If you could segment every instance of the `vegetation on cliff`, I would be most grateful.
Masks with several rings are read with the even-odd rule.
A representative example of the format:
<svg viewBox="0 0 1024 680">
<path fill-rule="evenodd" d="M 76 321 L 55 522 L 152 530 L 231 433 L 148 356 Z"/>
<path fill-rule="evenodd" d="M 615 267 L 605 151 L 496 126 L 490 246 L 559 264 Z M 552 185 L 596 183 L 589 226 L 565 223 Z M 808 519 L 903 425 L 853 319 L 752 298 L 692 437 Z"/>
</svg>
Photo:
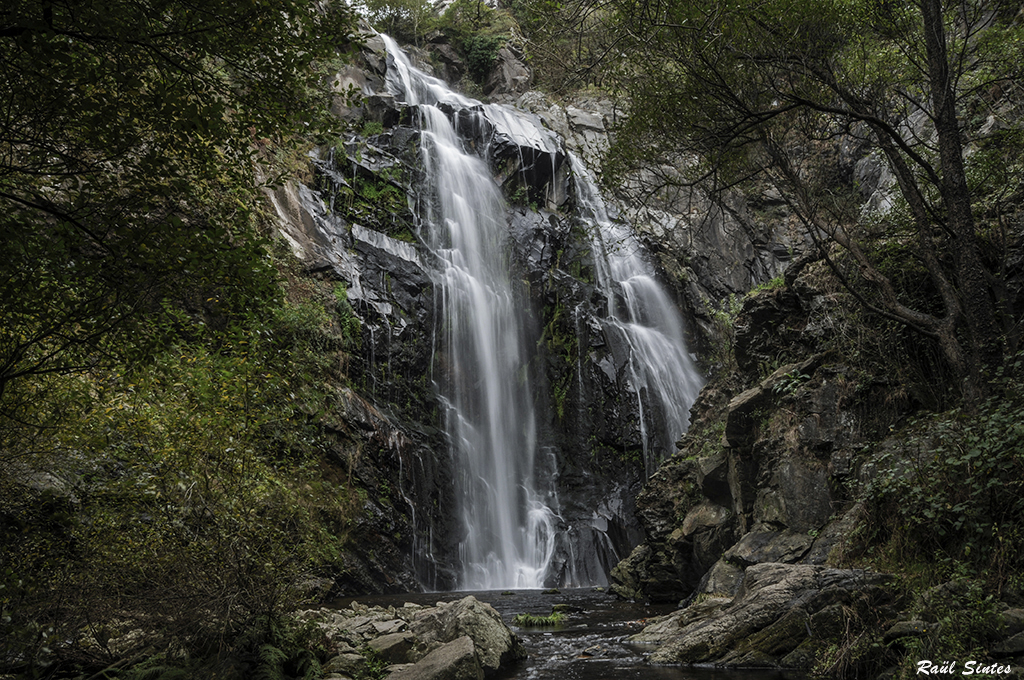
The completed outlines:
<svg viewBox="0 0 1024 680">
<path fill-rule="evenodd" d="M 353 19 L 345 8 L 292 1 L 190 3 L 169 0 L 143 3 L 13 2 L 0 13 L 0 61 L 5 95 L 0 133 L 0 576 L 0 668 L 45 677 L 112 666 L 103 677 L 113 677 L 143 659 L 150 674 L 233 649 L 254 672 L 283 666 L 281 658 L 316 642 L 282 625 L 281 613 L 340 566 L 340 550 L 357 500 L 340 466 L 327 460 L 329 445 L 316 418 L 335 398 L 330 384 L 343 384 L 345 335 L 340 301 L 295 277 L 288 255 L 274 249 L 259 176 L 281 172 L 331 125 L 323 68 L 351 38 Z"/>
<path fill-rule="evenodd" d="M 1022 33 L 1017 3 L 947 3 L 931 0 L 905 6 L 852 2 L 806 3 L 797 1 L 725 3 L 715 1 L 688 3 L 625 3 L 620 16 L 628 53 L 630 117 L 619 131 L 606 168 L 610 185 L 622 185 L 639 168 L 649 171 L 634 189 L 644 195 L 695 184 L 717 191 L 755 178 L 779 192 L 822 257 L 855 298 L 875 316 L 904 325 L 941 354 L 953 388 L 975 403 L 987 392 L 986 383 L 1018 347 L 1017 313 L 1006 294 L 1005 271 L 1020 199 L 1021 129 L 1015 121 L 1020 100 Z M 814 154 L 841 137 L 846 145 L 868 145 L 882 160 L 894 179 L 890 208 L 862 214 L 857 193 L 846 190 Z M 908 267 L 917 270 L 913 287 L 902 286 Z"/>
<path fill-rule="evenodd" d="M 507 9 L 500 6 L 492 8 L 488 4 L 471 0 L 456 0 L 446 5 L 439 13 L 432 3 L 422 0 L 362 0 L 362 4 L 375 28 L 406 44 L 420 46 L 429 43 L 446 46 L 436 57 L 454 67 L 451 74 L 453 85 L 464 76 L 468 76 L 461 84 L 470 91 L 481 86 L 494 67 L 499 49 L 510 42 L 520 42 L 522 38 L 515 16 Z"/>
</svg>

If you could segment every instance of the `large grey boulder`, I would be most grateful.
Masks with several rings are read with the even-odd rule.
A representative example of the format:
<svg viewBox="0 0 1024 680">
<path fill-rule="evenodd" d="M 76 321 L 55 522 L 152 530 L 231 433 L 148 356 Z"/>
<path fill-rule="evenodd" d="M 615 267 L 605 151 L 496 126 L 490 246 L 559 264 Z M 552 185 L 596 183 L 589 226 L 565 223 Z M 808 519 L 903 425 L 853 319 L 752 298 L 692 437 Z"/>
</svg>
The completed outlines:
<svg viewBox="0 0 1024 680">
<path fill-rule="evenodd" d="M 299 618 L 317 624 L 326 638 L 339 648 L 339 653 L 324 666 L 329 672 L 357 676 L 366 668 L 367 660 L 358 650 L 369 650 L 377 660 L 396 666 L 391 678 L 436 678 L 440 680 L 457 680 L 482 678 L 522 658 L 525 653 L 520 641 L 504 623 L 494 608 L 469 596 L 455 602 L 441 603 L 429 608 L 407 603 L 401 607 L 367 607 L 354 601 L 346 610 L 323 609 L 298 612 Z"/>
<path fill-rule="evenodd" d="M 507 664 L 522 658 L 526 654 L 519 640 L 502 621 L 499 613 L 488 604 L 479 602 L 474 596 L 468 596 L 454 603 L 439 603 L 437 607 L 420 612 L 411 624 L 411 632 L 420 640 L 429 645 L 439 642 L 448 642 L 467 635 L 475 644 L 479 655 L 481 667 L 486 674 L 490 674 Z"/>
<path fill-rule="evenodd" d="M 363 655 L 353 651 L 340 654 L 330 659 L 324 667 L 324 673 L 335 673 L 344 675 L 355 676 L 363 673 L 367 666 L 367 660 Z"/>
<path fill-rule="evenodd" d="M 473 640 L 468 636 L 463 636 L 436 649 L 415 664 L 399 669 L 389 676 L 389 680 L 482 680 L 484 676 Z"/>
<path fill-rule="evenodd" d="M 417 653 L 415 636 L 409 633 L 397 632 L 383 635 L 370 641 L 367 645 L 375 654 L 378 658 L 390 664 L 401 664 L 414 662 L 421 657 L 423 653 Z"/>
<path fill-rule="evenodd" d="M 778 562 L 794 563 L 800 560 L 811 547 L 812 539 L 807 535 L 787 529 L 783 531 L 752 531 L 746 534 L 724 554 L 724 559 L 738 566 L 745 567 L 753 564 Z"/>
<path fill-rule="evenodd" d="M 521 59 L 521 54 L 512 44 L 507 44 L 498 50 L 495 66 L 487 78 L 483 86 L 484 93 L 493 96 L 497 95 L 522 93 L 527 91 L 532 83 L 532 73 Z"/>
</svg>

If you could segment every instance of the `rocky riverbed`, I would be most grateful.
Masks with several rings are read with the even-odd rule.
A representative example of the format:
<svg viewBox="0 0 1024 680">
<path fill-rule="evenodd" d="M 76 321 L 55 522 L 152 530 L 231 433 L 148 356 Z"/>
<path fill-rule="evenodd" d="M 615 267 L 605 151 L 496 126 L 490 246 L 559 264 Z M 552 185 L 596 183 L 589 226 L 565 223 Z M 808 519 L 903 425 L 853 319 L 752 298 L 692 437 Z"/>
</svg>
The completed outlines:
<svg viewBox="0 0 1024 680">
<path fill-rule="evenodd" d="M 769 680 L 803 678 L 803 674 L 771 669 L 731 669 L 686 665 L 675 662 L 652 663 L 648 656 L 658 646 L 643 637 L 657 628 L 644 626 L 659 622 L 664 630 L 676 613 L 674 605 L 656 605 L 625 601 L 597 588 L 538 591 L 481 591 L 470 595 L 463 593 L 417 593 L 363 597 L 356 601 L 334 603 L 335 607 L 306 611 L 300 616 L 319 625 L 338 651 L 325 667 L 333 680 L 364 675 L 371 669 L 392 678 L 500 677 L 506 680 L 564 680 L 568 678 L 619 680 L 634 678 L 665 680 Z M 558 610 L 564 617 L 556 626 L 520 627 L 513 622 L 517 614 L 545 615 Z"/>
</svg>

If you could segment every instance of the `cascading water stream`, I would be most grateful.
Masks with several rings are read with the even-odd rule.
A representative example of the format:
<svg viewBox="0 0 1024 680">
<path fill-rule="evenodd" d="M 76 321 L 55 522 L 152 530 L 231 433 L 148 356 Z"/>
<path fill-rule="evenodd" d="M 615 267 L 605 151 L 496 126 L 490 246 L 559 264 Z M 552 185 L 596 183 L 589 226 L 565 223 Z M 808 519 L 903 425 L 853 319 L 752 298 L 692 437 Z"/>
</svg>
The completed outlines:
<svg viewBox="0 0 1024 680">
<path fill-rule="evenodd" d="M 390 59 L 388 84 L 394 95 L 418 107 L 426 182 L 425 205 L 420 209 L 421 235 L 440 265 L 436 280 L 443 316 L 439 383 L 447 409 L 447 427 L 460 475 L 456 484 L 465 535 L 459 546 L 463 569 L 461 589 L 541 588 L 554 548 L 554 515 L 547 494 L 539 493 L 534 467 L 537 444 L 534 411 L 525 374 L 524 333 L 520 311 L 523 296 L 509 276 L 506 219 L 506 205 L 483 160 L 465 150 L 453 126 L 438 104 L 469 112 L 482 105 L 451 92 L 443 83 L 413 68 L 394 42 L 386 38 Z"/>
<path fill-rule="evenodd" d="M 636 395 L 641 418 L 646 472 L 650 475 L 661 460 L 673 451 L 675 442 L 688 429 L 689 409 L 696 399 L 703 384 L 703 378 L 688 354 L 680 313 L 655 278 L 653 269 L 632 231 L 610 219 L 603 200 L 587 168 L 572 154 L 570 158 L 581 216 L 592 225 L 589 231 L 594 249 L 598 280 L 608 299 L 608 314 L 611 325 L 624 334 L 631 350 L 629 363 L 633 390 Z M 654 432 L 645 431 L 648 418 L 658 426 Z"/>
</svg>

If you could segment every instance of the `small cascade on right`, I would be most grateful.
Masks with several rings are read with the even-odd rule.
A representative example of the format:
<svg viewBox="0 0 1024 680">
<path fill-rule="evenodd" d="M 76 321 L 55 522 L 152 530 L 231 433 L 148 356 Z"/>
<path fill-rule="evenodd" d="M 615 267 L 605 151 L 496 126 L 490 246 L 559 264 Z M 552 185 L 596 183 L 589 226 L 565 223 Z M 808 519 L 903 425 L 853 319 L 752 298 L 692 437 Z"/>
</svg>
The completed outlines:
<svg viewBox="0 0 1024 680">
<path fill-rule="evenodd" d="M 675 443 L 688 428 L 690 407 L 696 400 L 704 381 L 690 356 L 685 340 L 683 320 L 679 311 L 655 276 L 655 268 L 630 228 L 611 219 L 597 186 L 585 165 L 575 155 L 569 154 L 581 217 L 588 223 L 599 285 L 607 297 L 609 325 L 623 335 L 630 349 L 628 369 L 631 390 L 637 398 L 646 475 L 651 475 L 659 463 L 675 451 Z"/>
</svg>

